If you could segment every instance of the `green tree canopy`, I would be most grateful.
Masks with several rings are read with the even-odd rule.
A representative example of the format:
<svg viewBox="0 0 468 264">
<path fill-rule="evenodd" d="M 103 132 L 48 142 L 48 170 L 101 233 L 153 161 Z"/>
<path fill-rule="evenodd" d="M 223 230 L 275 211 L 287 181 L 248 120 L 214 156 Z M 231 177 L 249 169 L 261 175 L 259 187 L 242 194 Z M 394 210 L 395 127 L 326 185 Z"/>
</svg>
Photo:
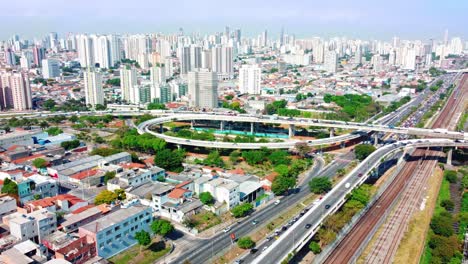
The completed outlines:
<svg viewBox="0 0 468 264">
<path fill-rule="evenodd" d="M 55 136 L 60 134 L 64 132 L 59 128 L 57 127 L 51 127 L 45 131 L 51 136 Z"/>
<path fill-rule="evenodd" d="M 253 205 L 249 203 L 245 203 L 238 205 L 231 209 L 231 212 L 233 216 L 237 218 L 245 216 L 249 213 L 250 213 L 253 208 Z"/>
<path fill-rule="evenodd" d="M 18 195 L 18 188 L 17 183 L 8 178 L 5 178 L 1 191 L 3 193 L 14 195 Z"/>
<path fill-rule="evenodd" d="M 373 145 L 367 144 L 360 144 L 355 147 L 355 152 L 356 158 L 362 161 L 363 160 L 368 157 L 371 153 L 375 151 L 376 149 Z"/>
<path fill-rule="evenodd" d="M 319 244 L 317 242 L 313 241 L 309 244 L 309 249 L 316 255 L 320 253 L 321 253 L 321 248 Z"/>
<path fill-rule="evenodd" d="M 268 156 L 268 159 L 274 166 L 282 164 L 285 165 L 289 165 L 291 162 L 291 158 L 290 160 L 288 152 L 282 150 L 278 150 L 273 152 Z"/>
<path fill-rule="evenodd" d="M 146 246 L 150 244 L 151 242 L 151 238 L 149 233 L 143 230 L 140 231 L 135 233 L 135 238 L 140 246 Z"/>
<path fill-rule="evenodd" d="M 216 150 L 214 150 L 210 152 L 204 160 L 203 162 L 205 165 L 212 166 L 222 167 L 224 166 L 224 162 L 221 157 L 218 151 Z"/>
<path fill-rule="evenodd" d="M 214 199 L 210 192 L 203 192 L 201 193 L 200 193 L 199 197 L 201 202 L 206 205 L 212 205 L 214 203 Z"/>
<path fill-rule="evenodd" d="M 283 175 L 278 175 L 274 180 L 271 187 L 272 191 L 275 195 L 281 195 L 285 193 L 287 191 L 292 188 L 296 185 L 296 180 L 294 177 Z"/>
<path fill-rule="evenodd" d="M 255 247 L 255 243 L 249 236 L 245 236 L 238 239 L 237 244 L 239 247 L 240 248 L 245 249 L 249 249 Z"/>
<path fill-rule="evenodd" d="M 46 167 L 48 163 L 45 159 L 41 158 L 37 158 L 32 161 L 33 166 L 39 169 L 41 168 L 45 168 Z"/>
<path fill-rule="evenodd" d="M 147 107 L 148 110 L 165 110 L 166 108 L 164 104 L 158 103 L 149 103 Z"/>
<path fill-rule="evenodd" d="M 168 221 L 167 220 L 159 219 L 160 220 L 153 221 L 151 224 L 151 230 L 152 230 L 154 234 L 164 237 L 170 233 L 174 230 L 174 226 Z"/>
<path fill-rule="evenodd" d="M 332 184 L 329 178 L 325 177 L 315 177 L 317 178 L 313 178 L 309 183 L 309 187 L 311 191 L 312 192 L 316 194 L 322 194 L 327 192 L 331 190 L 332 186 Z"/>
<path fill-rule="evenodd" d="M 42 105 L 44 109 L 50 111 L 54 109 L 56 105 L 55 101 L 52 99 L 46 99 L 48 100 L 44 101 L 43 105 Z"/>
<path fill-rule="evenodd" d="M 174 150 L 172 151 L 168 149 L 164 149 L 162 150 L 157 152 L 155 157 L 154 159 L 155 165 L 165 169 L 169 171 L 179 172 L 183 170 L 183 168 L 182 163 L 185 158 L 185 151 L 182 149 Z"/>
<path fill-rule="evenodd" d="M 125 191 L 121 189 L 118 189 L 113 192 L 108 190 L 104 190 L 99 193 L 95 198 L 94 204 L 95 203 L 96 205 L 103 204 L 103 203 L 110 204 L 118 200 L 124 200 L 126 199 L 126 195 Z"/>
<path fill-rule="evenodd" d="M 453 227 L 453 221 L 452 217 L 450 213 L 446 212 L 447 213 L 441 213 L 438 215 L 433 217 L 430 224 L 431 229 L 433 230 L 435 234 L 440 235 L 447 237 L 451 236 L 454 232 Z"/>
<path fill-rule="evenodd" d="M 76 148 L 80 146 L 80 142 L 77 138 L 76 140 L 67 141 L 63 142 L 61 142 L 61 147 L 62 147 L 66 150 L 68 150 Z"/>
</svg>

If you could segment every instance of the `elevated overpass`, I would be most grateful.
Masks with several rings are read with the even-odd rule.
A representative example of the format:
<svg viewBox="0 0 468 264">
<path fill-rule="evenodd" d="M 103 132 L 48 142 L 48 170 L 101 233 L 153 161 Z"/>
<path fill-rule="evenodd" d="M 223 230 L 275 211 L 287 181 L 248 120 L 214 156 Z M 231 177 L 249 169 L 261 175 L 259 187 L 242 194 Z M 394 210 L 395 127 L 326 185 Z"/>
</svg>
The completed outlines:
<svg viewBox="0 0 468 264">
<path fill-rule="evenodd" d="M 307 245 L 307 243 L 319 229 L 326 217 L 334 213 L 345 203 L 347 195 L 355 188 L 359 186 L 366 181 L 373 169 L 379 166 L 384 159 L 392 154 L 405 148 L 430 147 L 468 147 L 468 141 L 464 140 L 434 139 L 417 139 L 401 141 L 393 144 L 386 145 L 376 150 L 355 168 L 341 181 L 303 216 L 284 233 L 269 247 L 254 259 L 253 263 L 279 263 L 289 255 L 293 251 L 297 252 L 302 248 Z M 310 229 L 303 228 L 307 224 L 313 225 Z M 326 204 L 331 207 L 325 209 Z M 345 187 L 349 182 L 349 188 Z"/>
<path fill-rule="evenodd" d="M 462 132 L 450 131 L 439 129 L 406 128 L 402 127 L 396 127 L 383 125 L 340 121 L 311 119 L 303 118 L 288 118 L 273 116 L 230 115 L 225 115 L 210 113 L 202 113 L 180 114 L 176 113 L 145 121 L 137 126 L 139 134 L 149 133 L 170 143 L 189 146 L 198 147 L 234 149 L 258 149 L 265 147 L 278 149 L 285 148 L 292 148 L 300 140 L 289 140 L 285 142 L 251 143 L 240 143 L 213 141 L 194 140 L 170 136 L 155 132 L 151 129 L 157 125 L 161 130 L 164 123 L 178 121 L 194 121 L 201 120 L 220 121 L 223 128 L 223 122 L 243 122 L 251 124 L 251 132 L 253 132 L 254 124 L 259 123 L 286 125 L 289 127 L 289 136 L 294 135 L 295 126 L 311 127 L 309 126 L 330 128 L 331 129 L 338 128 L 365 131 L 369 131 L 402 134 L 419 136 L 423 137 L 453 139 L 463 140 L 468 139 L 468 135 Z M 305 141 L 311 146 L 315 146 L 343 142 L 360 136 L 352 133 L 346 135 L 314 140 Z"/>
</svg>

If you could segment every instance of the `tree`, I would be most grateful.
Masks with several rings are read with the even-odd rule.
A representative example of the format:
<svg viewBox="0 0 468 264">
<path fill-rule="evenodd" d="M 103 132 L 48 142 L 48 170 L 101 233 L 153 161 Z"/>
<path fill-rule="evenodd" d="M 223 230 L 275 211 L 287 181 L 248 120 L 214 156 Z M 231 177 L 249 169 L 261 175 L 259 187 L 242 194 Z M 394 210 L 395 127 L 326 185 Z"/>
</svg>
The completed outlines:
<svg viewBox="0 0 468 264">
<path fill-rule="evenodd" d="M 444 170 L 444 175 L 448 182 L 452 183 L 453 184 L 457 182 L 457 172 L 452 170 L 446 170 L 445 172 Z"/>
<path fill-rule="evenodd" d="M 122 189 L 117 189 L 113 192 L 116 194 L 117 198 L 117 200 L 122 201 L 126 199 L 126 194 L 124 190 Z"/>
<path fill-rule="evenodd" d="M 151 224 L 151 230 L 152 230 L 154 234 L 164 237 L 170 233 L 174 230 L 174 226 L 168 221 L 167 220 L 159 219 L 160 220 L 153 221 Z"/>
<path fill-rule="evenodd" d="M 203 192 L 201 193 L 200 193 L 199 197 L 201 202 L 206 205 L 212 205 L 214 203 L 214 199 L 210 192 Z"/>
<path fill-rule="evenodd" d="M 256 150 L 253 150 L 249 151 L 244 151 L 242 152 L 242 156 L 249 165 L 255 165 L 264 161 L 265 157 L 264 152 Z"/>
<path fill-rule="evenodd" d="M 56 102 L 52 99 L 46 99 L 48 100 L 44 101 L 43 105 L 42 105 L 44 109 L 48 110 L 49 111 L 53 110 L 55 108 L 56 104 Z"/>
<path fill-rule="evenodd" d="M 443 207 L 448 211 L 452 211 L 454 208 L 454 203 L 453 201 L 449 199 L 444 199 L 446 200 L 442 200 L 440 204 Z"/>
<path fill-rule="evenodd" d="M 59 128 L 57 127 L 51 127 L 45 131 L 51 136 L 55 136 L 60 134 L 64 132 Z"/>
<path fill-rule="evenodd" d="M 312 192 L 316 194 L 320 194 L 328 192 L 332 188 L 332 184 L 329 178 L 325 177 L 315 177 L 317 178 L 313 178 L 309 183 L 309 187 L 311 191 Z"/>
<path fill-rule="evenodd" d="M 107 107 L 104 105 L 100 104 L 96 104 L 95 106 L 95 110 L 99 111 L 106 110 Z"/>
<path fill-rule="evenodd" d="M 108 79 L 106 82 L 106 84 L 114 86 L 120 86 L 121 82 L 119 78 L 114 78 L 116 79 Z"/>
<path fill-rule="evenodd" d="M 45 121 L 42 121 L 39 125 L 43 130 L 49 127 L 49 123 Z"/>
<path fill-rule="evenodd" d="M 367 144 L 360 144 L 355 147 L 355 152 L 356 158 L 362 161 L 363 160 L 368 157 L 371 153 L 375 151 L 376 149 L 373 145 Z"/>
<path fill-rule="evenodd" d="M 274 169 L 275 172 L 279 174 L 277 175 L 284 176 L 289 176 L 290 171 L 288 166 L 283 164 L 279 164 L 281 165 L 277 165 Z"/>
<path fill-rule="evenodd" d="M 69 121 L 73 123 L 75 123 L 80 119 L 75 115 L 73 115 L 69 117 Z"/>
<path fill-rule="evenodd" d="M 313 241 L 309 244 L 309 249 L 316 255 L 320 253 L 322 252 L 320 251 L 322 251 L 320 246 L 317 242 Z"/>
<path fill-rule="evenodd" d="M 250 213 L 253 208 L 253 205 L 249 203 L 244 203 L 239 205 L 238 205 L 231 209 L 231 212 L 233 216 L 237 218 L 245 216 Z"/>
<path fill-rule="evenodd" d="M 9 178 L 5 178 L 1 191 L 3 193 L 14 195 L 18 195 L 18 187 L 16 183 Z"/>
<path fill-rule="evenodd" d="M 289 155 L 286 151 L 282 150 L 278 150 L 273 152 L 268 156 L 268 159 L 274 166 L 282 164 L 285 165 L 289 165 L 291 162 L 291 158 L 290 160 Z"/>
<path fill-rule="evenodd" d="M 39 169 L 44 168 L 46 167 L 48 163 L 45 159 L 41 158 L 36 158 L 36 159 L 32 161 L 33 166 Z"/>
<path fill-rule="evenodd" d="M 299 155 L 299 156 L 304 157 L 311 151 L 311 147 L 305 142 L 299 142 L 295 144 L 295 147 Z"/>
<path fill-rule="evenodd" d="M 371 190 L 371 186 L 367 184 L 363 184 L 358 188 L 354 189 L 351 193 L 350 198 L 350 200 L 358 201 L 360 203 L 364 206 L 369 202 L 370 198 Z"/>
<path fill-rule="evenodd" d="M 102 190 L 95 198 L 95 199 L 94 203 L 97 205 L 107 203 L 105 204 L 110 204 L 117 200 L 118 199 L 118 195 L 114 192 L 107 190 Z"/>
<path fill-rule="evenodd" d="M 80 146 L 80 141 L 76 139 L 77 140 L 66 141 L 61 143 L 61 147 L 62 147 L 66 150 L 68 150 L 76 148 Z"/>
<path fill-rule="evenodd" d="M 281 195 L 285 193 L 287 191 L 292 188 L 296 185 L 296 179 L 293 177 L 288 176 L 284 175 L 278 175 L 274 180 L 271 187 L 272 188 L 272 192 L 276 195 Z"/>
<path fill-rule="evenodd" d="M 229 160 L 234 164 L 236 164 L 238 161 L 241 155 L 242 154 L 238 151 L 232 151 L 229 156 Z"/>
<path fill-rule="evenodd" d="M 158 103 L 149 103 L 147 107 L 147 110 L 165 110 L 166 108 L 164 104 Z"/>
<path fill-rule="evenodd" d="M 183 149 L 170 151 L 169 149 L 164 149 L 162 150 L 157 152 L 155 157 L 154 159 L 155 165 L 170 171 L 181 172 L 183 169 L 182 163 L 185 157 L 185 152 Z"/>
<path fill-rule="evenodd" d="M 107 171 L 104 175 L 104 184 L 107 184 L 108 181 L 114 178 L 115 178 L 116 174 L 116 172 L 114 171 Z"/>
<path fill-rule="evenodd" d="M 224 166 L 224 162 L 221 157 L 218 151 L 216 150 L 213 151 L 212 150 L 204 160 L 204 164 L 210 166 L 215 166 L 222 167 Z"/>
<path fill-rule="evenodd" d="M 256 244 L 249 236 L 245 236 L 238 239 L 237 244 L 239 247 L 240 248 L 245 249 L 249 249 L 255 247 L 255 243 Z"/>
<path fill-rule="evenodd" d="M 148 246 L 151 242 L 151 238 L 149 233 L 143 230 L 140 231 L 135 233 L 135 238 L 140 246 L 140 252 L 142 246 Z"/>
<path fill-rule="evenodd" d="M 453 227 L 453 220 L 451 214 L 447 212 L 445 212 L 433 217 L 430 224 L 431 229 L 433 230 L 435 234 L 440 235 L 447 237 L 451 236 L 454 232 Z"/>
</svg>

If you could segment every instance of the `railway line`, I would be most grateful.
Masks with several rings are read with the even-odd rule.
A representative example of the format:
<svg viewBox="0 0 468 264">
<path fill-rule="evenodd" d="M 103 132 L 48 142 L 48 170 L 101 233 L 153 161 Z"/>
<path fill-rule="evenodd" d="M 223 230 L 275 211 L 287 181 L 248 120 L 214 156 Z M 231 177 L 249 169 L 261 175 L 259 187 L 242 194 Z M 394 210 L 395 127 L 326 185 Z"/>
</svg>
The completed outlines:
<svg viewBox="0 0 468 264">
<path fill-rule="evenodd" d="M 424 186 L 423 182 L 416 180 L 411 181 L 411 179 L 426 177 L 432 172 L 437 160 L 427 160 L 428 155 L 434 157 L 441 157 L 443 153 L 439 151 L 426 151 L 422 149 L 417 149 L 412 155 L 418 158 L 418 162 L 411 161 L 407 162 L 399 175 L 395 178 L 393 182 L 378 200 L 350 231 L 327 258 L 324 263 L 348 263 L 355 257 L 357 250 L 363 246 L 367 239 L 377 227 L 381 218 L 394 204 L 394 200 L 399 198 L 401 192 L 417 195 Z M 407 201 L 404 196 L 401 201 L 402 206 L 397 208 L 375 244 L 365 263 L 390 263 L 394 255 L 403 236 L 405 228 L 400 228 L 405 226 L 408 222 L 415 205 L 414 203 L 403 206 Z M 468 95 L 468 74 L 464 74 L 457 89 L 452 93 L 433 124 L 431 128 L 453 128 L 456 124 L 456 114 L 461 110 Z M 420 173 L 414 173 L 419 166 L 421 168 Z"/>
</svg>

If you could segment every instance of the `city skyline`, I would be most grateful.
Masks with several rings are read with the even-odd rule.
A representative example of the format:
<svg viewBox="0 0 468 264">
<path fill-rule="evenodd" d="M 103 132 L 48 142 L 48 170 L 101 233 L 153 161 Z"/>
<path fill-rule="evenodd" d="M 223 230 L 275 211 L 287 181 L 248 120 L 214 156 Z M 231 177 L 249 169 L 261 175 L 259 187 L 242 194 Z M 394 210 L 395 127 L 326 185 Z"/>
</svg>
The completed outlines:
<svg viewBox="0 0 468 264">
<path fill-rule="evenodd" d="M 460 1 L 446 1 L 442 3 L 435 1 L 419 1 L 404 2 L 400 0 L 377 6 L 366 0 L 354 1 L 350 3 L 341 0 L 330 3 L 311 3 L 301 0 L 286 4 L 276 0 L 258 3 L 252 3 L 242 0 L 222 8 L 217 8 L 218 2 L 211 0 L 204 0 L 195 2 L 181 1 L 176 4 L 161 2 L 156 3 L 145 0 L 138 0 L 130 2 L 120 1 L 106 1 L 92 2 L 88 0 L 80 1 L 80 5 L 69 5 L 57 0 L 49 0 L 40 2 L 28 0 L 5 7 L 0 22 L 10 25 L 0 33 L 0 37 L 5 39 L 17 34 L 25 38 L 39 37 L 52 31 L 62 35 L 68 32 L 97 33 L 143 33 L 160 32 L 164 33 L 175 32 L 181 27 L 188 33 L 193 32 L 203 34 L 222 30 L 223 25 L 228 25 L 234 28 L 242 28 L 245 36 L 254 36 L 265 29 L 269 30 L 271 38 L 277 38 L 283 26 L 286 33 L 294 34 L 300 38 L 319 36 L 325 37 L 344 36 L 355 38 L 388 40 L 395 35 L 405 39 L 443 39 L 444 29 L 448 29 L 451 37 L 455 36 L 466 37 L 468 31 L 460 22 L 468 3 Z M 166 9 L 173 12 L 160 12 Z"/>
</svg>

